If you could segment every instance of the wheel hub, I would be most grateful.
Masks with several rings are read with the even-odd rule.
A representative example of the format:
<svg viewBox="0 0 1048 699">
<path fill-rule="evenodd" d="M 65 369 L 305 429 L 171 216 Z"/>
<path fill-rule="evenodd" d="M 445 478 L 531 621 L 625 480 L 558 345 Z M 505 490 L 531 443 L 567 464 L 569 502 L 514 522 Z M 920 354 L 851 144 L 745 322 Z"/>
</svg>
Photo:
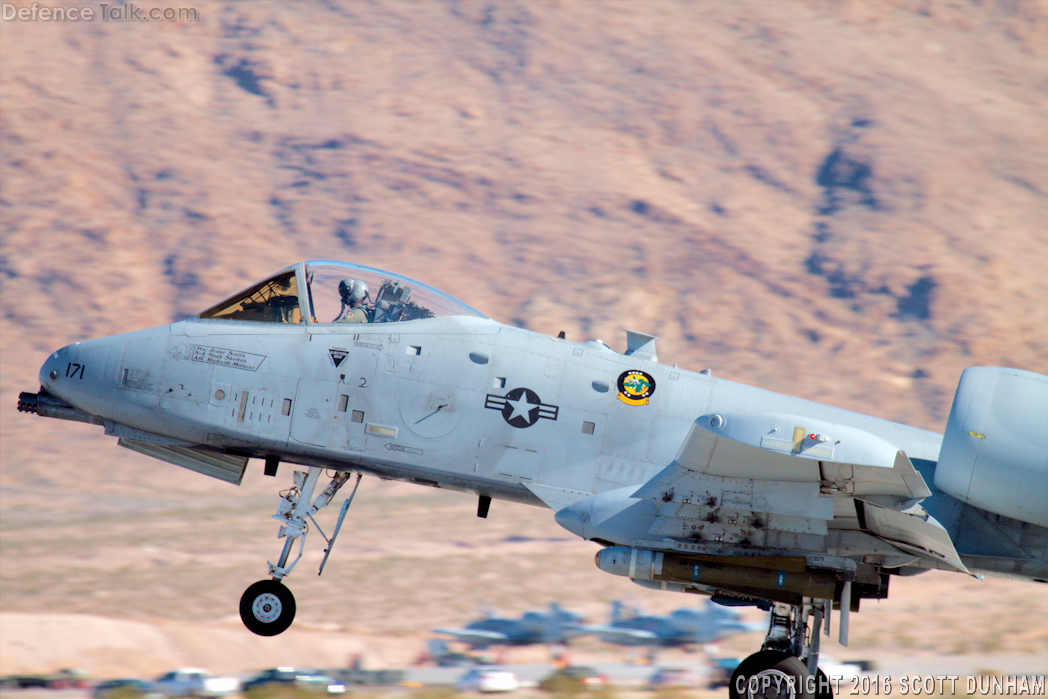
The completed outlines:
<svg viewBox="0 0 1048 699">
<path fill-rule="evenodd" d="M 255 598 L 252 607 L 253 616 L 260 621 L 268 623 L 275 621 L 280 616 L 282 609 L 282 605 L 278 597 L 271 593 L 264 593 Z"/>
<path fill-rule="evenodd" d="M 775 669 L 770 669 L 755 674 L 750 677 L 747 686 L 747 696 L 756 699 L 792 699 L 798 695 L 796 684 L 798 679 L 789 674 Z"/>
</svg>

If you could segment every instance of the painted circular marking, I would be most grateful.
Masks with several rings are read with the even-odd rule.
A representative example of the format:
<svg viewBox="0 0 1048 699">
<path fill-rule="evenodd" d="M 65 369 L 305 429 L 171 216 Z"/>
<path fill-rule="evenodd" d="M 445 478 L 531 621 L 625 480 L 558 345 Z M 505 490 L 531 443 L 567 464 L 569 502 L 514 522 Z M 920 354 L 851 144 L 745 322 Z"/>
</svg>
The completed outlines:
<svg viewBox="0 0 1048 699">
<path fill-rule="evenodd" d="M 635 406 L 648 404 L 651 397 L 655 391 L 656 383 L 653 377 L 646 372 L 639 370 L 630 370 L 622 373 L 618 378 L 617 387 L 619 392 L 618 397 L 622 402 Z"/>
<path fill-rule="evenodd" d="M 506 422 L 515 428 L 528 428 L 539 420 L 539 412 L 542 402 L 538 395 L 529 388 L 514 388 L 505 395 L 506 404 L 501 413 Z"/>
</svg>

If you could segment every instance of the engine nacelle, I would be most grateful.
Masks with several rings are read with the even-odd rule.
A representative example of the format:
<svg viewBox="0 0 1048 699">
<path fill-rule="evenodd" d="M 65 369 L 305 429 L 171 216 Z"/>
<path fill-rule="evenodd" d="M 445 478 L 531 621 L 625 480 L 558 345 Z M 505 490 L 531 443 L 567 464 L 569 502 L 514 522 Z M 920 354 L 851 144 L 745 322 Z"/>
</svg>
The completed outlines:
<svg viewBox="0 0 1048 699">
<path fill-rule="evenodd" d="M 948 421 L 934 478 L 935 485 L 944 492 L 975 507 L 1018 520 L 1048 527 L 1048 377 L 1023 370 L 991 367 L 970 367 L 962 373 Z"/>
</svg>

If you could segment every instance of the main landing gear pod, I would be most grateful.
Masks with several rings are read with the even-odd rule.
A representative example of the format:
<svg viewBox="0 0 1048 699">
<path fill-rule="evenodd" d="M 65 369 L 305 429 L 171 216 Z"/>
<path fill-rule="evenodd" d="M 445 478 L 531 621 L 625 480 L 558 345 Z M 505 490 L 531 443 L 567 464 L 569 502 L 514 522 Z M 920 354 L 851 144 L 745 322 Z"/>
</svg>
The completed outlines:
<svg viewBox="0 0 1048 699">
<path fill-rule="evenodd" d="M 313 518 L 313 514 L 328 505 L 338 491 L 350 477 L 350 472 L 336 472 L 328 485 L 316 499 L 311 502 L 313 493 L 323 470 L 318 467 L 310 467 L 308 473 L 294 472 L 294 486 L 283 493 L 274 519 L 282 522 L 278 537 L 286 539 L 278 564 L 269 564 L 271 579 L 258 581 L 247 588 L 240 601 L 240 613 L 242 621 L 251 632 L 263 636 L 275 636 L 289 628 L 295 617 L 296 607 L 294 596 L 282 582 L 301 557 L 308 526 L 306 520 L 312 521 L 327 544 L 318 575 L 322 573 L 347 511 L 359 486 L 361 477 L 359 473 L 352 493 L 343 504 L 331 539 L 327 537 Z M 295 540 L 299 540 L 300 546 L 298 556 L 288 564 Z"/>
</svg>

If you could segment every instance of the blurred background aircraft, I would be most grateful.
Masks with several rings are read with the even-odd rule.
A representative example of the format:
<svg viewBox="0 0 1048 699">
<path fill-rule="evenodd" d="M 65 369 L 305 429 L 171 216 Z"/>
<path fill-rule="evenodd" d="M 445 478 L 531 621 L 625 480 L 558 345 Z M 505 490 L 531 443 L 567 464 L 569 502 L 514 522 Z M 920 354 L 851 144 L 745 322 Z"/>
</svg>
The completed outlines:
<svg viewBox="0 0 1048 699">
<path fill-rule="evenodd" d="M 670 648 L 685 648 L 690 649 L 711 644 L 733 635 L 742 633 L 767 631 L 768 621 L 744 622 L 736 609 L 719 605 L 710 600 L 706 600 L 698 607 L 684 607 L 675 610 L 666 615 L 645 615 L 636 607 L 626 605 L 620 601 L 612 601 L 610 619 L 607 625 L 590 624 L 583 627 L 587 632 L 595 634 L 604 642 L 626 646 L 641 646 L 647 649 L 649 659 L 653 659 L 659 649 Z"/>
<path fill-rule="evenodd" d="M 524 612 L 518 619 L 496 617 L 491 611 L 483 618 L 470 623 L 466 627 L 459 629 L 434 629 L 435 633 L 453 636 L 455 640 L 466 644 L 472 649 L 484 649 L 494 646 L 520 646 L 538 644 L 552 645 L 563 644 L 583 633 L 583 616 L 564 609 L 556 601 L 549 604 L 549 612 L 531 611 Z"/>
</svg>

